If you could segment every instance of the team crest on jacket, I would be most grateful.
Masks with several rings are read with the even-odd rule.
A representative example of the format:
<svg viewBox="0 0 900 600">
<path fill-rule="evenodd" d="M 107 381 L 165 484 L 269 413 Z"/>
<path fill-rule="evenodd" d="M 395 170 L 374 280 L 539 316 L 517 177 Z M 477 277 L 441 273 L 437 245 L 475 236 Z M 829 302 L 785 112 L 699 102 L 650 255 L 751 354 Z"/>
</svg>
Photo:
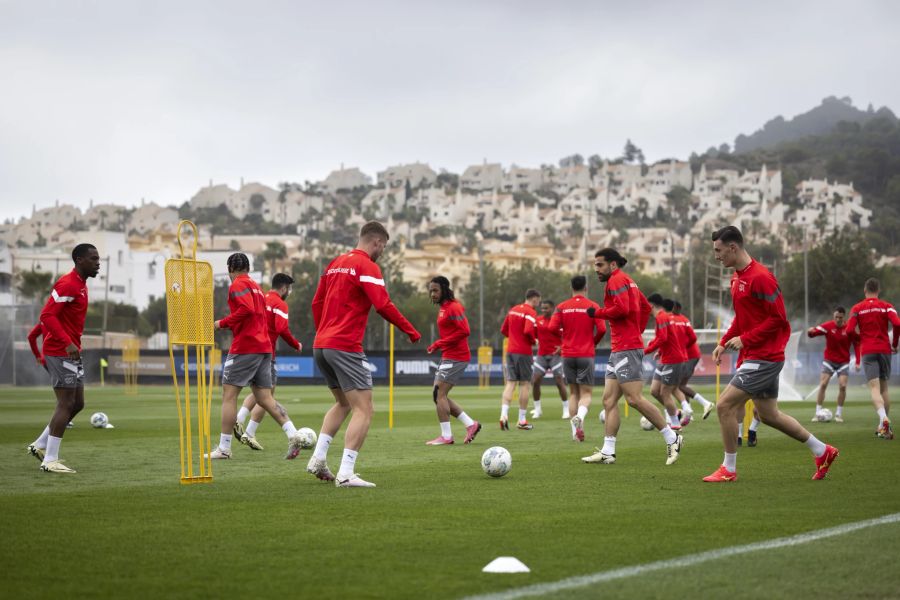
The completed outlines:
<svg viewBox="0 0 900 600">
<path fill-rule="evenodd" d="M 350 267 L 350 274 L 353 276 L 357 275 L 356 274 L 355 268 Z"/>
</svg>

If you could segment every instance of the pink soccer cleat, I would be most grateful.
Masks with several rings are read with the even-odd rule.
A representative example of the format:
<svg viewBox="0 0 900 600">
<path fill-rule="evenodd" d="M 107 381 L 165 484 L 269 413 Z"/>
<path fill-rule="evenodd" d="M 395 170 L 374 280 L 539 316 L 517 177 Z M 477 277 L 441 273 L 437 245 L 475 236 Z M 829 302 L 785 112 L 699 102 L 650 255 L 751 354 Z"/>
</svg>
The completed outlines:
<svg viewBox="0 0 900 600">
<path fill-rule="evenodd" d="M 463 444 L 468 444 L 472 442 L 477 434 L 481 431 L 482 426 L 479 421 L 475 421 L 472 425 L 466 428 L 466 436 Z"/>
<path fill-rule="evenodd" d="M 721 465 L 715 472 L 703 478 L 703 482 L 731 482 L 736 481 L 737 477 L 736 472 L 731 472 L 726 469 L 724 465 Z"/>
<path fill-rule="evenodd" d="M 447 438 L 442 436 L 438 436 L 438 437 L 425 443 L 427 445 L 431 446 L 446 445 L 450 445 L 454 444 L 453 438 Z"/>
<path fill-rule="evenodd" d="M 812 477 L 813 480 L 820 480 L 825 478 L 831 465 L 838 456 L 840 450 L 827 444 L 825 452 L 822 456 L 815 458 L 816 471 Z"/>
</svg>

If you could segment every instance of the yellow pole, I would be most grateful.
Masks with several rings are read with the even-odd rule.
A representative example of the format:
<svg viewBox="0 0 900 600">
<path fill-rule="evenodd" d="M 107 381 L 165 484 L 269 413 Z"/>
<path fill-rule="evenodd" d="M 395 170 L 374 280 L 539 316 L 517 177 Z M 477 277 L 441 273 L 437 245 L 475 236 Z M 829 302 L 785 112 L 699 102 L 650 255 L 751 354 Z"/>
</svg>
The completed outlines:
<svg viewBox="0 0 900 600">
<path fill-rule="evenodd" d="M 394 347 L 395 329 L 393 325 L 390 326 L 389 343 L 389 363 L 388 367 L 389 371 L 389 429 L 393 430 L 394 420 Z"/>
</svg>

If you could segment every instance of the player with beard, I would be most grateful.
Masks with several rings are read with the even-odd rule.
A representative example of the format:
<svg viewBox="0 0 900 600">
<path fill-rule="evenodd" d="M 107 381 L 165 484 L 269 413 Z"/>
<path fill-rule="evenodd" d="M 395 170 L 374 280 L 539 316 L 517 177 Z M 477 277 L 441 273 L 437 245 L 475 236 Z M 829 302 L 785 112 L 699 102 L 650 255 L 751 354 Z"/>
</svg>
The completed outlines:
<svg viewBox="0 0 900 600">
<path fill-rule="evenodd" d="M 831 379 L 837 375 L 839 387 L 835 415 L 835 422 L 843 423 L 842 411 L 845 400 L 849 374 L 850 360 L 850 348 L 852 343 L 856 352 L 856 365 L 860 364 L 860 347 L 858 334 L 854 331 L 848 331 L 846 319 L 846 309 L 842 306 L 837 306 L 834 311 L 832 320 L 810 328 L 806 334 L 811 338 L 825 335 L 826 345 L 822 364 L 823 368 L 820 378 L 816 408 L 812 421 L 818 422 L 823 409 L 827 387 Z"/>
</svg>

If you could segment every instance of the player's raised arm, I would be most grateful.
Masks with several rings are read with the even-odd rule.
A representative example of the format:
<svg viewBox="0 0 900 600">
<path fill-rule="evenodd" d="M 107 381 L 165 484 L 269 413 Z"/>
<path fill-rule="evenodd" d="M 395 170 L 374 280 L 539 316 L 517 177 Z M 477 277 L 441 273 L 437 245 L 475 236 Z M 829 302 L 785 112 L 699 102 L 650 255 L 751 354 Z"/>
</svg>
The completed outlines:
<svg viewBox="0 0 900 600">
<path fill-rule="evenodd" d="M 408 335 L 411 342 L 416 343 L 422 336 L 399 310 L 390 299 L 381 271 L 377 264 L 373 262 L 364 271 L 358 274 L 360 287 L 366 295 L 379 315 Z"/>
</svg>

